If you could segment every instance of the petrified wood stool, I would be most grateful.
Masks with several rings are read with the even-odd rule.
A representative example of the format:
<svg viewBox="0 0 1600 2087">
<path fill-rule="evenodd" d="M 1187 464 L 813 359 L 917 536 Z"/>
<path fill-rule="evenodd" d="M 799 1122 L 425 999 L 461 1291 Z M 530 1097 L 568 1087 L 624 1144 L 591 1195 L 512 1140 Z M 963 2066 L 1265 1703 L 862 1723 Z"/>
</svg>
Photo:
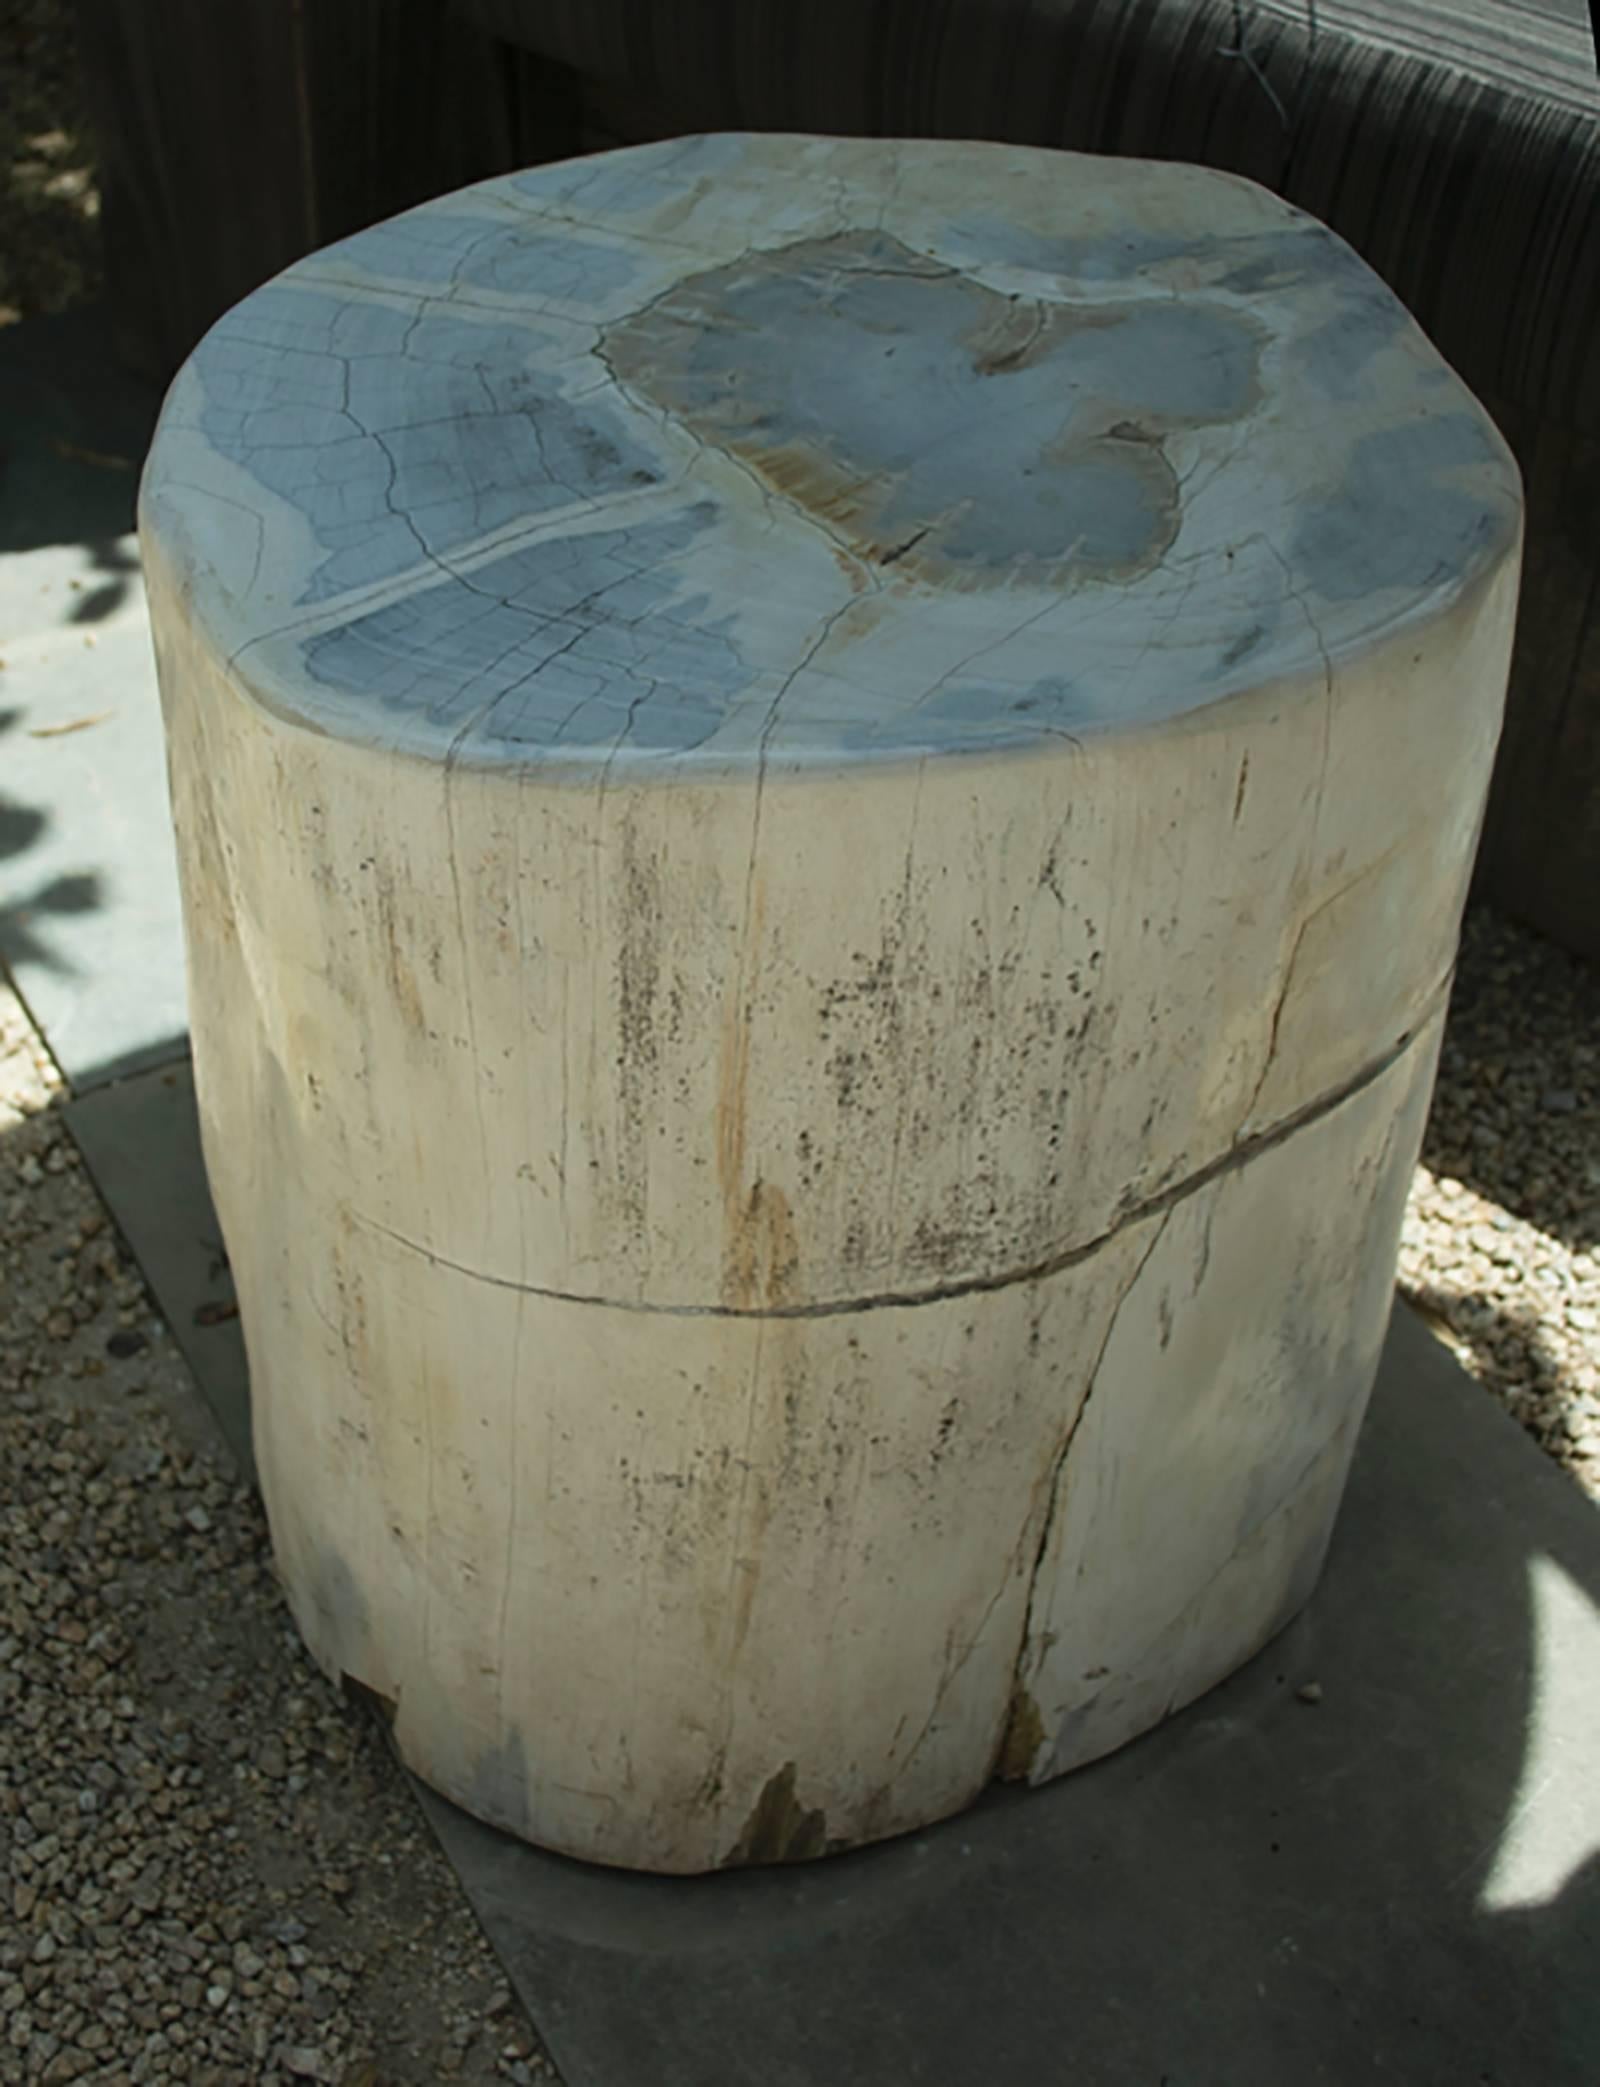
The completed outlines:
<svg viewBox="0 0 1600 2087">
<path fill-rule="evenodd" d="M 966 1804 L 995 1774 L 1041 1780 L 1112 1749 L 1229 1673 L 1304 1603 L 1318 1572 L 1376 1363 L 1507 667 L 1519 543 L 1518 481 L 1495 431 L 1377 279 L 1319 225 L 1233 177 L 992 146 L 714 137 L 544 168 L 431 204 L 291 268 L 213 330 L 170 394 L 144 487 L 143 518 L 186 888 L 196 1069 L 209 1160 L 250 1346 L 260 1467 L 282 1574 L 315 1656 L 393 1702 L 397 1744 L 422 1775 L 482 1817 L 571 1854 L 670 1871 L 815 1854 L 920 1825 Z"/>
</svg>

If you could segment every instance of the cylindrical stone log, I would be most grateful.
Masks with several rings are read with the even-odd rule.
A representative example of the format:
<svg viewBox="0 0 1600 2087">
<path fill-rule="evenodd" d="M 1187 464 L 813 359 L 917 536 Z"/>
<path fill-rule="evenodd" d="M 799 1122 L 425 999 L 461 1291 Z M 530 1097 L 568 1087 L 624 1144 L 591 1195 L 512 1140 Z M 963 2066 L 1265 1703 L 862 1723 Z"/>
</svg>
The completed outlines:
<svg viewBox="0 0 1600 2087">
<path fill-rule="evenodd" d="M 300 263 L 220 322 L 173 386 L 144 483 L 142 517 L 185 890 L 196 1074 L 208 1163 L 242 1305 L 261 1476 L 284 1583 L 315 1657 L 389 1701 L 403 1757 L 480 1817 L 569 1854 L 666 1871 L 812 1855 L 921 1825 L 967 1804 L 996 1774 L 1040 1781 L 1112 1749 L 1227 1675 L 1303 1604 L 1319 1572 L 1377 1358 L 1507 673 L 1521 522 L 1516 472 L 1490 423 L 1382 285 L 1329 232 L 1247 182 L 1191 169 L 978 145 L 717 136 L 545 168 L 433 203 Z"/>
</svg>

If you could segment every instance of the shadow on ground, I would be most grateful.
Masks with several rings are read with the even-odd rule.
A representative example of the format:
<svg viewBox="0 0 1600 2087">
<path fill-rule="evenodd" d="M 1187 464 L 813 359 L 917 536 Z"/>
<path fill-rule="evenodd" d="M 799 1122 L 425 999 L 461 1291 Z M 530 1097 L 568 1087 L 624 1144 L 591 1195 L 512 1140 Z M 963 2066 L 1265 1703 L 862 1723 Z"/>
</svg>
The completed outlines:
<svg viewBox="0 0 1600 2087">
<path fill-rule="evenodd" d="M 30 964 L 58 973 L 72 968 L 69 960 L 54 950 L 49 936 L 50 921 L 94 910 L 101 902 L 101 881 L 94 872 L 60 875 L 25 889 L 17 884 L 11 866 L 13 859 L 25 856 L 50 826 L 50 813 L 0 794 L 0 961 L 9 971 Z M 21 715 L 16 709 L 0 709 L 0 738 L 19 729 Z M 0 746 L 0 767 L 4 759 L 4 749 Z"/>
<path fill-rule="evenodd" d="M 108 354 L 105 316 L 91 307 L 0 326 L 0 960 L 19 978 L 48 1034 L 61 1009 L 83 998 L 86 952 L 118 937 L 120 927 L 85 928 L 84 916 L 104 912 L 114 886 L 138 892 L 121 859 L 141 810 L 148 764 L 130 766 L 126 723 L 137 673 L 147 670 L 148 640 L 124 621 L 103 638 L 99 627 L 138 598 L 139 568 L 133 537 L 138 476 L 159 401 L 152 387 L 118 371 Z M 147 815 L 165 831 L 165 808 L 157 803 Z"/>
</svg>

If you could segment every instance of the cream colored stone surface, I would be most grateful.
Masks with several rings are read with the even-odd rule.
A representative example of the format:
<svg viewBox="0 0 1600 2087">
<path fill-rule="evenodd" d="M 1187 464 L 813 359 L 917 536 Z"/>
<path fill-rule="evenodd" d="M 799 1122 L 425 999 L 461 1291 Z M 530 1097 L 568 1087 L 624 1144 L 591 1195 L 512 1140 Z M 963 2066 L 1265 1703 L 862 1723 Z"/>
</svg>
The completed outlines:
<svg viewBox="0 0 1600 2087">
<path fill-rule="evenodd" d="M 712 138 L 542 170 L 442 200 L 301 264 L 224 319 L 174 386 L 143 488 L 143 529 L 185 883 L 197 1088 L 252 1361 L 260 1464 L 282 1568 L 316 1656 L 391 1700 L 405 1757 L 482 1816 L 570 1853 L 672 1871 L 822 1852 L 955 1810 L 998 1772 L 1041 1778 L 1113 1747 L 1227 1673 L 1313 1585 L 1372 1375 L 1505 682 L 1521 529 L 1515 471 L 1491 426 L 1377 281 L 1325 231 L 1248 184 L 1193 170 L 971 146 Z"/>
</svg>

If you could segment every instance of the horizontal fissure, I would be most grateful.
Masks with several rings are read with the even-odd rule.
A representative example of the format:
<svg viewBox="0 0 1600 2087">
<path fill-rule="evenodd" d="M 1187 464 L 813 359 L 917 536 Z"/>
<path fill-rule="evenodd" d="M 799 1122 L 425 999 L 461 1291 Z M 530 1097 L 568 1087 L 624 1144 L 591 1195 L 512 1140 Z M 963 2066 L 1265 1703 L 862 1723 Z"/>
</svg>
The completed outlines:
<svg viewBox="0 0 1600 2087">
<path fill-rule="evenodd" d="M 508 1278 L 463 1264 L 362 1213 L 353 1213 L 358 1223 L 434 1265 L 499 1289 L 558 1302 L 657 1316 L 773 1320 L 817 1319 L 881 1309 L 910 1308 L 1041 1281 L 1089 1259 L 1127 1228 L 1163 1214 L 1216 1179 L 1241 1167 L 1350 1100 L 1390 1070 L 1411 1049 L 1436 1014 L 1450 987 L 1450 973 L 1430 997 L 1418 1021 L 1376 1059 L 1266 1130 L 1238 1142 L 1180 1181 L 1126 1208 L 1107 1229 L 1090 1240 L 1001 1272 L 976 1274 L 922 1287 L 884 1290 L 850 1297 L 787 1305 L 738 1306 L 721 1303 L 692 1304 L 621 1299 Z"/>
</svg>

